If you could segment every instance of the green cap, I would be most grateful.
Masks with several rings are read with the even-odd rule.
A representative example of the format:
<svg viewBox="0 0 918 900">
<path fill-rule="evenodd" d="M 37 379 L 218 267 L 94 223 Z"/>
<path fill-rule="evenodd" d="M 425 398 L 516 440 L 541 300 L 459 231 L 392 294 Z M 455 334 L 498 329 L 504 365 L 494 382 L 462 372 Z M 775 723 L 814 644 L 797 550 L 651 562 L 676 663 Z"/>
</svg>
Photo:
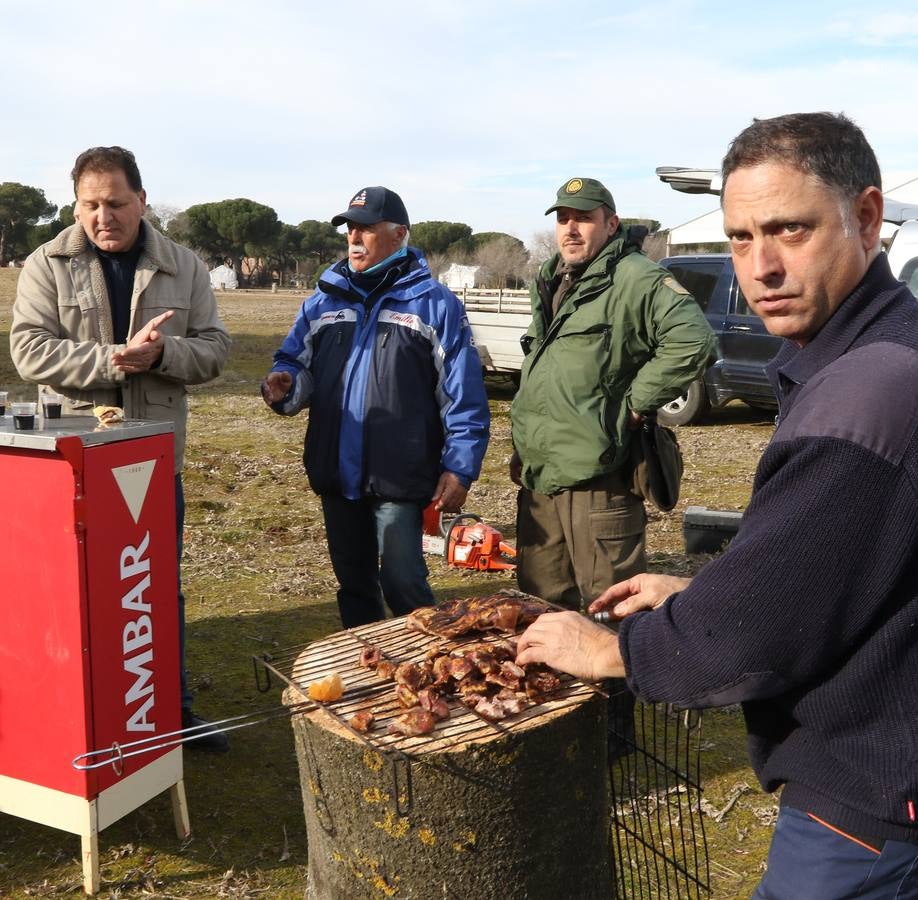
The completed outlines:
<svg viewBox="0 0 918 900">
<path fill-rule="evenodd" d="M 591 210 L 603 205 L 607 206 L 614 214 L 615 205 L 611 194 L 605 186 L 598 180 L 587 178 L 571 178 L 558 189 L 556 201 L 545 213 L 547 215 L 561 207 L 566 207 L 582 210 Z"/>
</svg>

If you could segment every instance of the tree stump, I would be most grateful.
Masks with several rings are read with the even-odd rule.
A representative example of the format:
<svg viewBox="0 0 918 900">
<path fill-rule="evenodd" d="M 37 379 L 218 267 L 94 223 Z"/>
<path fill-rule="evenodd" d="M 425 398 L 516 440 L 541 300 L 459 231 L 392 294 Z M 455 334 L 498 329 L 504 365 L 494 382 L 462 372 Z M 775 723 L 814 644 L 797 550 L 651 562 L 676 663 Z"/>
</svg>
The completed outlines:
<svg viewBox="0 0 918 900">
<path fill-rule="evenodd" d="M 315 900 L 360 900 L 364 898 L 461 898 L 465 900 L 593 900 L 607 900 L 612 894 L 610 823 L 604 696 L 586 693 L 574 702 L 472 742 L 440 741 L 437 749 L 400 758 L 368 747 L 323 708 L 295 713 L 292 718 L 308 836 L 308 877 L 305 897 Z M 304 700 L 299 691 L 289 689 L 284 700 L 289 706 Z"/>
</svg>

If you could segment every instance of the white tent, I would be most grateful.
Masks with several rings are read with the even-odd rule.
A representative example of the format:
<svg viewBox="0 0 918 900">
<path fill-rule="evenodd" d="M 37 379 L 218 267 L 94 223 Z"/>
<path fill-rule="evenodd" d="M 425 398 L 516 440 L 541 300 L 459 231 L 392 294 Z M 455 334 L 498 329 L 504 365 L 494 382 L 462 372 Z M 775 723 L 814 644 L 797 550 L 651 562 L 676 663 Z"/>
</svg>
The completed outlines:
<svg viewBox="0 0 918 900">
<path fill-rule="evenodd" d="M 723 228 L 723 216 L 721 210 L 718 208 L 670 229 L 667 241 L 667 254 L 669 255 L 673 245 L 690 245 L 724 243 L 726 239 Z"/>
<path fill-rule="evenodd" d="M 475 266 L 452 263 L 440 276 L 440 281 L 449 288 L 454 291 L 475 287 L 475 277 L 479 267 Z"/>
<path fill-rule="evenodd" d="M 212 288 L 217 289 L 233 290 L 238 288 L 238 281 L 236 273 L 233 267 L 224 264 L 217 267 L 210 272 L 210 277 Z"/>
</svg>

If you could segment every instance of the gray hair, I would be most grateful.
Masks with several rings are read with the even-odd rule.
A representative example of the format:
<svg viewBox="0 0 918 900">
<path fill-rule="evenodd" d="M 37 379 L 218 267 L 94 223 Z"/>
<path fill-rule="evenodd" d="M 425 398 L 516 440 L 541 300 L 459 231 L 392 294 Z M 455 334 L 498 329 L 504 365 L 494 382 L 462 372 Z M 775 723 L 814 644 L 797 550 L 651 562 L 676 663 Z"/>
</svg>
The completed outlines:
<svg viewBox="0 0 918 900">
<path fill-rule="evenodd" d="M 407 247 L 409 242 L 410 230 L 407 226 L 401 225 L 397 223 L 387 221 L 386 224 L 391 232 L 393 232 L 402 227 L 406 229 L 400 245 L 400 249 Z"/>
<path fill-rule="evenodd" d="M 836 191 L 842 200 L 851 201 L 868 187 L 882 188 L 880 170 L 876 157 L 860 128 L 842 113 L 812 112 L 785 115 L 769 119 L 756 119 L 733 140 L 722 164 L 722 185 L 726 185 L 728 177 L 738 169 L 770 162 L 788 165 L 814 176 L 828 187 Z"/>
</svg>

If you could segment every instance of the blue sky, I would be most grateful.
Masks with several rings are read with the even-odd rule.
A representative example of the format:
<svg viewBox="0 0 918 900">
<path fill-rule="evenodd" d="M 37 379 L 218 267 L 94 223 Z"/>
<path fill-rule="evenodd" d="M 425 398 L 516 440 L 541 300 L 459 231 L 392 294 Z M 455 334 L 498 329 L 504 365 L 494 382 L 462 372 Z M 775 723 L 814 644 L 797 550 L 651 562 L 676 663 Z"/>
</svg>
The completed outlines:
<svg viewBox="0 0 918 900">
<path fill-rule="evenodd" d="M 652 217 L 672 227 L 716 206 L 711 198 L 678 195 L 654 177 L 656 165 L 717 166 L 730 139 L 754 118 L 813 109 L 843 110 L 863 127 L 879 158 L 887 188 L 918 177 L 918 118 L 910 92 L 918 81 L 918 3 L 774 2 L 755 4 L 670 0 L 649 4 L 504 0 L 352 2 L 167 0 L 145 4 L 47 2 L 24 5 L 0 0 L 0 81 L 5 87 L 0 116 L 0 179 L 40 186 L 55 204 L 73 200 L 68 175 L 76 154 L 90 145 L 120 143 L 136 153 L 150 203 L 177 207 L 241 196 L 271 205 L 284 222 L 329 218 L 344 209 L 356 188 L 382 183 L 401 193 L 413 221 L 436 219 L 467 222 L 476 230 L 505 230 L 526 241 L 552 224 L 543 214 L 561 183 L 574 176 L 599 177 L 612 191 L 622 215 Z M 918 202 L 918 180 L 896 196 Z"/>
</svg>

